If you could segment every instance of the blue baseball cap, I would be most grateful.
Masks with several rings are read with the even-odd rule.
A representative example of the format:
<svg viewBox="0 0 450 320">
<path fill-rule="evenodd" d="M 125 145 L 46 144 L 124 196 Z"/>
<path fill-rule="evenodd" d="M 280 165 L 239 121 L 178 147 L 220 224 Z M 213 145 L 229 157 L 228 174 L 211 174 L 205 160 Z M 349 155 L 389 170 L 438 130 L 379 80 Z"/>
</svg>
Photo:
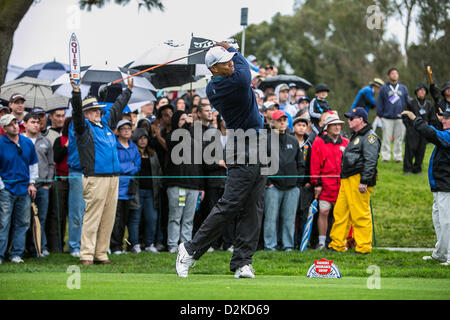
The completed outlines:
<svg viewBox="0 0 450 320">
<path fill-rule="evenodd" d="M 364 121 L 368 122 L 367 121 L 368 119 L 368 115 L 364 108 L 360 107 L 356 107 L 358 108 L 353 108 L 350 113 L 346 113 L 343 115 L 347 118 L 358 117 L 362 117 Z"/>
<path fill-rule="evenodd" d="M 298 103 L 303 102 L 301 101 L 306 101 L 310 102 L 310 100 L 308 96 L 303 96 L 299 98 L 297 102 Z"/>
</svg>

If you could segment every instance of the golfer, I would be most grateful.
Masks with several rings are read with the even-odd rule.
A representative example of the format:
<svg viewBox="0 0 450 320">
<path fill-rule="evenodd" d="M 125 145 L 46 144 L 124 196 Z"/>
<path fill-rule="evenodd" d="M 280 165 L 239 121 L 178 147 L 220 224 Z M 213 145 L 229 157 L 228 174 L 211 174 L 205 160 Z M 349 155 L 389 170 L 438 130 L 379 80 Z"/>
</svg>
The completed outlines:
<svg viewBox="0 0 450 320">
<path fill-rule="evenodd" d="M 257 248 L 262 220 L 264 201 L 264 188 L 267 177 L 260 174 L 260 164 L 251 164 L 248 160 L 248 143 L 246 142 L 245 164 L 227 163 L 228 175 L 223 196 L 213 208 L 191 241 L 179 244 L 176 265 L 178 277 L 187 277 L 189 267 L 204 254 L 214 241 L 221 236 L 233 218 L 237 217 L 234 251 L 230 263 L 230 270 L 235 272 L 235 278 L 255 278 L 254 270 L 251 264 L 253 255 Z M 214 76 L 207 85 L 206 92 L 211 104 L 221 113 L 226 123 L 227 129 L 244 130 L 254 129 L 257 133 L 263 126 L 263 119 L 259 112 L 255 95 L 251 88 L 251 76 L 246 59 L 227 43 L 222 42 L 216 44 L 206 54 L 205 63 Z M 237 156 L 236 146 L 234 152 Z"/>
</svg>

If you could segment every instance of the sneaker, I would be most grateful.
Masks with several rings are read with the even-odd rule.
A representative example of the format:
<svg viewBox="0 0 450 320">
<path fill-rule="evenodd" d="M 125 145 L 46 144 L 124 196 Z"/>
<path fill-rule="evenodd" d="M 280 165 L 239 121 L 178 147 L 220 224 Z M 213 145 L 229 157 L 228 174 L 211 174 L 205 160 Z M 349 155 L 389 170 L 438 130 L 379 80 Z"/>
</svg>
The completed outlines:
<svg viewBox="0 0 450 320">
<path fill-rule="evenodd" d="M 315 248 L 318 250 L 323 251 L 321 250 L 326 250 L 326 248 L 325 244 L 320 244 Z"/>
<path fill-rule="evenodd" d="M 15 256 L 11 258 L 11 262 L 18 263 L 24 263 L 24 262 L 19 256 Z"/>
<path fill-rule="evenodd" d="M 120 255 L 124 252 L 120 250 L 116 250 L 118 251 L 114 251 L 113 254 L 116 255 Z"/>
<path fill-rule="evenodd" d="M 70 255 L 75 258 L 80 258 L 80 252 L 78 251 L 74 251 L 76 252 L 71 252 Z"/>
<path fill-rule="evenodd" d="M 141 252 L 141 248 L 139 244 L 137 244 L 133 246 L 132 251 L 134 253 L 139 253 Z"/>
<path fill-rule="evenodd" d="M 165 250 L 165 246 L 162 244 L 161 243 L 157 243 L 155 247 L 159 252 L 160 252 Z"/>
<path fill-rule="evenodd" d="M 176 270 L 179 277 L 186 278 L 188 277 L 188 273 L 189 267 L 194 266 L 195 264 L 195 260 L 193 256 L 189 255 L 186 249 L 185 248 L 184 243 L 181 243 L 178 248 L 178 253 L 176 263 Z"/>
<path fill-rule="evenodd" d="M 444 262 L 440 264 L 443 266 L 449 266 L 450 264 L 450 262 L 446 261 L 448 262 Z"/>
<path fill-rule="evenodd" d="M 178 252 L 178 248 L 177 247 L 174 247 L 170 248 L 168 252 L 172 254 L 173 254 Z"/>
<path fill-rule="evenodd" d="M 254 270 L 251 264 L 247 265 L 246 265 L 237 269 L 234 276 L 236 278 L 255 278 L 254 271 Z"/>
<path fill-rule="evenodd" d="M 422 259 L 425 260 L 435 260 L 441 262 L 445 262 L 445 260 L 439 259 L 435 257 L 432 255 L 430 256 L 423 256 Z"/>
<path fill-rule="evenodd" d="M 145 248 L 145 250 L 146 252 L 159 253 L 159 252 L 155 246 L 153 245 L 155 244 L 151 244 L 150 246 Z"/>
<path fill-rule="evenodd" d="M 213 247 L 210 247 L 207 251 L 207 252 L 211 253 L 209 252 L 214 252 L 215 251 Z"/>
<path fill-rule="evenodd" d="M 231 246 L 226 250 L 233 253 L 234 251 L 234 246 L 233 245 Z"/>
<path fill-rule="evenodd" d="M 45 249 L 44 249 L 41 254 L 40 257 L 46 257 L 50 255 L 49 251 Z"/>
</svg>

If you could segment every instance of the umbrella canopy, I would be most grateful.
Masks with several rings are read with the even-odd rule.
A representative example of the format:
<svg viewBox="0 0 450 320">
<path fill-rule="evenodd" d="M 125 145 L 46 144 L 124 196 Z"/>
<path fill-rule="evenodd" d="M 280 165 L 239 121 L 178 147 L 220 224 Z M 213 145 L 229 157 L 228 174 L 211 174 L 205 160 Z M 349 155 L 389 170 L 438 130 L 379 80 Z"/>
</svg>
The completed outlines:
<svg viewBox="0 0 450 320">
<path fill-rule="evenodd" d="M 267 87 L 275 87 L 280 84 L 284 83 L 288 84 L 293 83 L 295 83 L 299 89 L 300 88 L 307 90 L 313 85 L 310 82 L 303 78 L 293 75 L 276 75 L 278 76 L 269 77 L 262 81 L 258 87 L 259 89 L 263 90 Z"/>
<path fill-rule="evenodd" d="M 48 80 L 53 81 L 63 74 L 70 71 L 69 65 L 54 61 L 50 62 L 47 62 L 35 64 L 27 68 L 20 74 L 15 78 L 17 79 L 25 77 L 29 77 Z"/>
<path fill-rule="evenodd" d="M 156 69 L 150 71 L 152 83 L 159 89 L 175 86 L 180 86 L 187 83 L 197 81 L 196 76 L 207 75 L 211 74 L 204 64 L 204 52 L 197 55 L 182 59 Z M 191 48 L 192 40 L 190 45 L 182 43 L 177 45 L 170 41 L 168 41 L 151 48 L 132 62 L 127 65 L 131 68 L 142 70 L 165 63 L 169 61 L 174 60 L 205 49 L 205 47 L 197 47 Z M 213 41 L 210 45 L 214 43 Z"/>
<path fill-rule="evenodd" d="M 89 94 L 98 98 L 98 90 L 101 85 L 123 78 L 127 77 L 127 70 L 132 74 L 138 72 L 136 70 L 117 67 L 103 66 L 91 66 L 81 72 L 81 84 L 80 89 L 83 99 Z M 156 99 L 152 92 L 157 90 L 149 80 L 148 81 L 149 75 L 143 74 L 132 78 L 134 82 L 133 92 L 130 99 L 129 104 L 131 111 L 133 111 L 146 104 L 152 101 L 156 101 Z M 54 81 L 51 85 L 54 92 L 69 98 L 71 97 L 72 88 L 70 82 L 69 74 L 64 74 Z M 117 84 L 111 85 L 108 89 L 108 94 L 104 102 L 114 102 L 121 93 L 123 88 L 127 86 L 127 81 L 125 80 Z"/>
<path fill-rule="evenodd" d="M 165 91 L 185 91 L 194 89 L 198 89 L 205 88 L 210 80 L 211 80 L 211 76 L 206 76 L 194 82 L 187 83 L 181 86 L 177 86 L 169 87 L 162 89 Z"/>
<path fill-rule="evenodd" d="M 42 256 L 41 255 L 41 226 L 38 215 L 38 210 L 36 204 L 32 201 L 31 208 L 32 224 L 32 228 L 33 242 L 36 250 L 37 256 L 38 257 Z"/>
<path fill-rule="evenodd" d="M 25 97 L 25 109 L 30 110 L 36 107 L 41 107 L 47 112 L 58 109 L 64 109 L 68 107 L 68 98 L 53 93 L 51 87 L 51 81 L 47 80 L 28 77 L 24 77 L 22 78 L 13 80 L 6 83 L 1 86 L 1 91 L 0 98 L 10 101 L 9 100 L 12 94 L 19 93 Z"/>
</svg>

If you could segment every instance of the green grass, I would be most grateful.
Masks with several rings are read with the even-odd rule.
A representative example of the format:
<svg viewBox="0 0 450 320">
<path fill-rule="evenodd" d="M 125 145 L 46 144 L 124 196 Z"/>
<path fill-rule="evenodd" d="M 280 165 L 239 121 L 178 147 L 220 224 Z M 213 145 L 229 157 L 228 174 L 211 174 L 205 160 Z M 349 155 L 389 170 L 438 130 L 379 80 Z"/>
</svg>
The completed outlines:
<svg viewBox="0 0 450 320">
<path fill-rule="evenodd" d="M 372 203 L 375 227 L 376 243 L 377 247 L 434 247 L 436 239 L 431 216 L 431 212 L 433 197 L 429 187 L 427 172 L 429 160 L 433 147 L 430 143 L 427 147 L 421 174 L 404 175 L 402 169 L 404 164 L 392 162 L 384 163 L 380 160 L 378 166 L 378 179 L 372 195 Z"/>
<path fill-rule="evenodd" d="M 66 254 L 53 254 L 43 259 L 26 259 L 24 264 L 3 263 L 0 268 L 0 299 L 169 299 L 191 300 L 264 299 L 282 300 L 297 299 L 450 299 L 450 269 L 434 261 L 422 261 L 423 252 L 393 252 L 376 248 L 372 254 L 364 256 L 344 253 L 309 250 L 305 252 L 278 252 L 256 251 L 253 264 L 257 277 L 253 279 L 233 279 L 233 273 L 228 270 L 231 253 L 222 251 L 205 254 L 191 271 L 188 279 L 181 279 L 176 276 L 174 267 L 176 256 L 168 253 L 154 254 L 150 253 L 130 254 L 110 257 L 114 265 L 80 266 L 78 260 Z M 314 261 L 322 258 L 333 260 L 341 272 L 342 279 L 311 279 L 306 277 L 307 271 Z M 80 290 L 69 290 L 66 285 L 71 273 L 67 273 L 68 267 L 73 265 L 80 268 Z M 367 272 L 368 267 L 375 265 L 380 269 L 380 290 L 369 290 L 366 282 L 373 274 Z"/>
</svg>

